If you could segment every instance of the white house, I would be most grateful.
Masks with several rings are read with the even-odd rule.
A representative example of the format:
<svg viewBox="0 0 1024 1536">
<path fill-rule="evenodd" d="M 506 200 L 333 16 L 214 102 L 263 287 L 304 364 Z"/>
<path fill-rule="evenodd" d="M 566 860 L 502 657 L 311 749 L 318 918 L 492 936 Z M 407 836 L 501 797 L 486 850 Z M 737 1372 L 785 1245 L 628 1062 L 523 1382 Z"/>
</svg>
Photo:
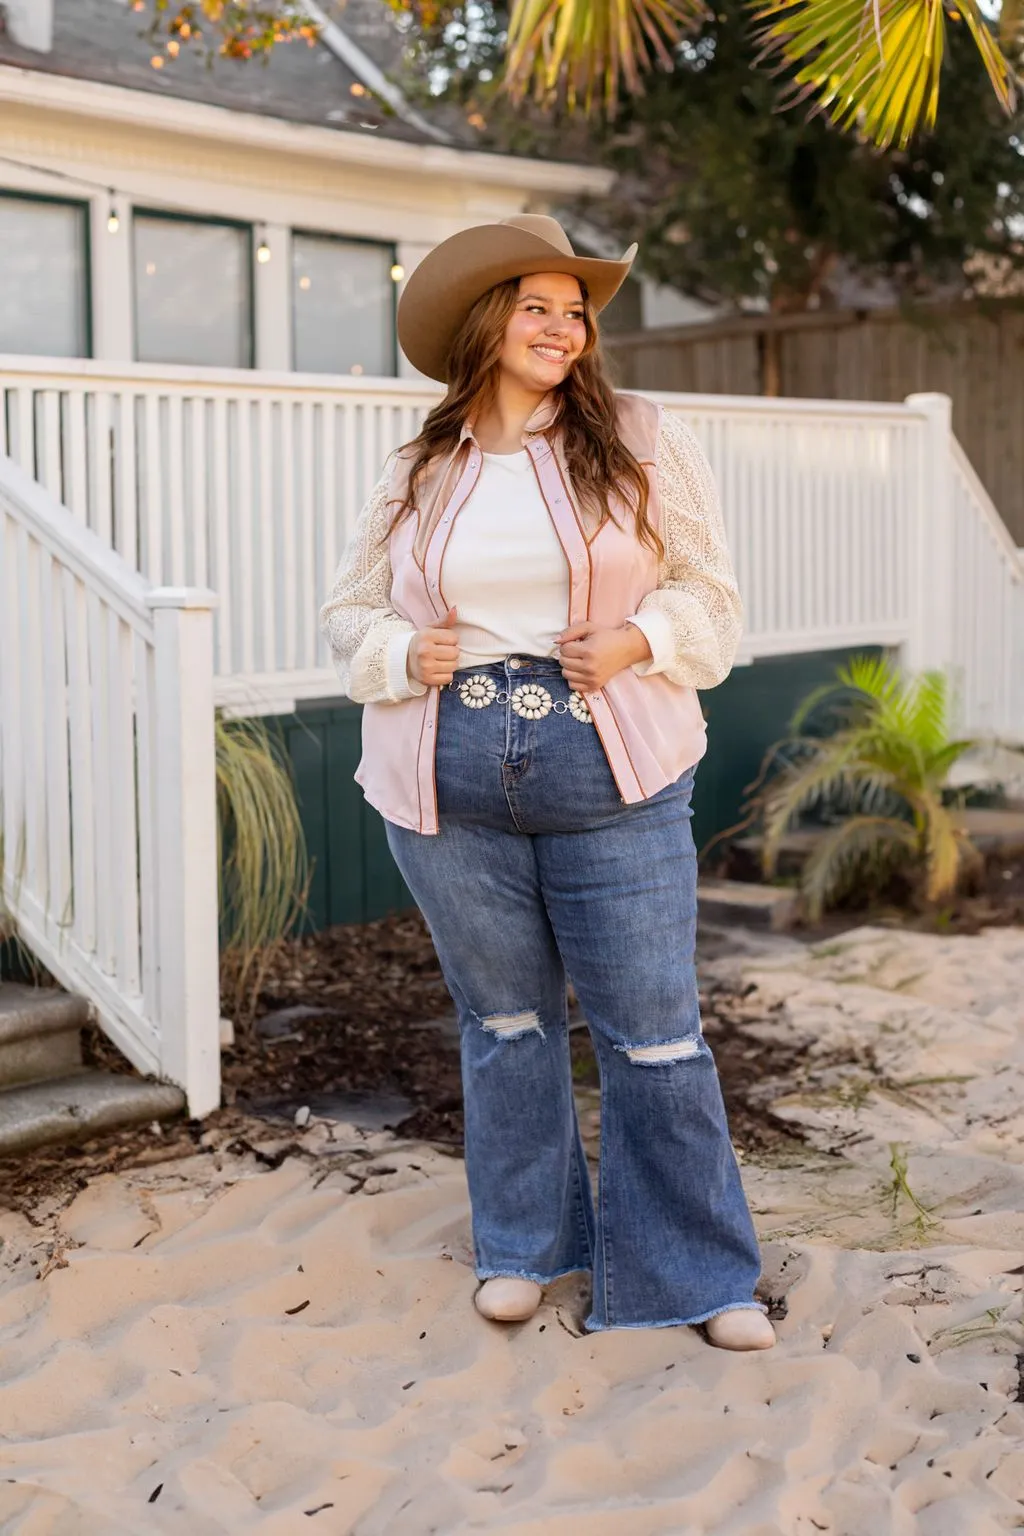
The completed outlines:
<svg viewBox="0 0 1024 1536">
<path fill-rule="evenodd" d="M 186 51 L 157 71 L 138 16 L 121 0 L 42 0 L 30 11 L 33 21 L 52 3 L 52 29 L 27 26 L 28 0 L 8 10 L 8 29 L 0 44 L 0 352 L 141 362 L 386 376 L 407 371 L 395 346 L 395 290 L 425 250 L 460 227 L 606 189 L 609 174 L 589 167 L 476 152 L 408 109 L 385 114 L 370 89 L 381 84 L 379 71 L 360 44 L 334 26 L 314 48 L 298 42 L 276 50 L 267 65 L 220 60 L 211 71 Z M 347 26 L 362 16 L 372 40 L 389 14 L 374 0 L 346 10 Z"/>
<path fill-rule="evenodd" d="M 410 372 L 397 350 L 394 329 L 396 290 L 425 250 L 460 227 L 527 209 L 544 210 L 608 188 L 611 173 L 592 167 L 478 152 L 465 125 L 409 107 L 380 69 L 401 42 L 383 0 L 348 0 L 343 27 L 328 20 L 316 46 L 295 43 L 275 49 L 267 65 L 219 59 L 211 70 L 187 47 L 173 60 L 144 34 L 144 20 L 123 0 L 22 0 L 8 8 L 7 32 L 0 39 L 0 352 L 129 361 L 385 376 Z M 694 318 L 693 302 L 647 283 L 622 296 L 622 325 Z"/>
</svg>

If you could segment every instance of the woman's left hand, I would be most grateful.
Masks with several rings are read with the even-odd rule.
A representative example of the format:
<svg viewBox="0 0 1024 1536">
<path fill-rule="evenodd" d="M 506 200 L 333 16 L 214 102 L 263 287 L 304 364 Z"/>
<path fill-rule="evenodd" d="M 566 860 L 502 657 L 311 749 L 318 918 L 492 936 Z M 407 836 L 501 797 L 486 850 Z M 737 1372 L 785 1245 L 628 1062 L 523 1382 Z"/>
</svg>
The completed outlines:
<svg viewBox="0 0 1024 1536">
<path fill-rule="evenodd" d="M 571 626 L 556 637 L 563 675 L 573 689 L 581 693 L 594 692 L 601 689 L 614 676 L 628 667 L 651 658 L 651 649 L 640 627 L 628 623 L 619 628 L 608 628 L 586 621 Z"/>
</svg>

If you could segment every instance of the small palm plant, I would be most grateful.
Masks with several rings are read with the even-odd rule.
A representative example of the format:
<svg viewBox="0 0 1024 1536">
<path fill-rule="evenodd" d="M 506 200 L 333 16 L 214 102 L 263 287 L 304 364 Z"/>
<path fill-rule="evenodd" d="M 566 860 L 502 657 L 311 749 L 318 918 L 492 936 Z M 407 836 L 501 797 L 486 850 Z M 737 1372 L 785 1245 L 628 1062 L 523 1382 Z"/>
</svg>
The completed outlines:
<svg viewBox="0 0 1024 1536">
<path fill-rule="evenodd" d="M 826 823 L 802 871 L 802 890 L 812 922 L 856 887 L 879 888 L 898 873 L 908 879 L 929 905 L 941 903 L 954 893 L 963 873 L 980 865 L 980 856 L 956 821 L 946 785 L 953 765 L 975 743 L 950 737 L 948 684 L 944 674 L 930 671 L 909 679 L 886 657 L 860 656 L 838 669 L 836 681 L 813 691 L 802 703 L 791 724 L 791 736 L 771 750 L 748 808 L 759 812 L 764 826 L 763 865 L 770 878 L 776 871 L 783 836 L 801 816 L 814 815 Z M 838 729 L 827 735 L 809 734 L 808 721 L 828 702 Z"/>
</svg>

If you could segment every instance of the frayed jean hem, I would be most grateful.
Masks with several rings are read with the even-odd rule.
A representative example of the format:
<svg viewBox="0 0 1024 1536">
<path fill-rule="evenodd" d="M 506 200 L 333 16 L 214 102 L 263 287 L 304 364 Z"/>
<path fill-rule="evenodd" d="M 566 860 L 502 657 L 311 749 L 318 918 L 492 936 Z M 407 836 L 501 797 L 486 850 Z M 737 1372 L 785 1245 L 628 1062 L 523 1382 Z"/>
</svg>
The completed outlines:
<svg viewBox="0 0 1024 1536">
<path fill-rule="evenodd" d="M 727 1303 L 694 1316 L 660 1320 L 606 1323 L 597 1321 L 591 1316 L 584 1322 L 584 1327 L 587 1332 L 612 1331 L 618 1329 L 634 1329 L 697 1326 L 724 1313 L 737 1310 L 756 1310 L 766 1315 L 769 1308 L 756 1301 Z"/>
<path fill-rule="evenodd" d="M 476 1278 L 481 1281 L 505 1278 L 531 1281 L 542 1286 L 550 1284 L 559 1279 L 571 1274 L 591 1273 L 591 1265 L 573 1265 L 548 1274 L 508 1268 L 492 1269 L 476 1268 Z"/>
</svg>

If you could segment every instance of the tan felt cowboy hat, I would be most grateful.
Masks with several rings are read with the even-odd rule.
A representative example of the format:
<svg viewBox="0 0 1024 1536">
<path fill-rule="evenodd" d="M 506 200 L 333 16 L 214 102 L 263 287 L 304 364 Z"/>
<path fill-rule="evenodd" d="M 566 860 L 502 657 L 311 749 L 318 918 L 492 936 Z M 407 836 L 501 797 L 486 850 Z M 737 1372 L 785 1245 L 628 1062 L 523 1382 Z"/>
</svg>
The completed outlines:
<svg viewBox="0 0 1024 1536">
<path fill-rule="evenodd" d="M 638 248 L 634 243 L 619 261 L 576 256 L 567 235 L 556 220 L 548 216 L 523 214 L 494 223 L 466 229 L 442 242 L 420 262 L 406 282 L 396 314 L 400 345 L 411 363 L 427 376 L 446 383 L 449 352 L 461 325 L 476 301 L 492 287 L 507 280 L 541 272 L 566 273 L 585 281 L 592 304 L 599 311 L 613 298 L 629 271 Z"/>
</svg>

